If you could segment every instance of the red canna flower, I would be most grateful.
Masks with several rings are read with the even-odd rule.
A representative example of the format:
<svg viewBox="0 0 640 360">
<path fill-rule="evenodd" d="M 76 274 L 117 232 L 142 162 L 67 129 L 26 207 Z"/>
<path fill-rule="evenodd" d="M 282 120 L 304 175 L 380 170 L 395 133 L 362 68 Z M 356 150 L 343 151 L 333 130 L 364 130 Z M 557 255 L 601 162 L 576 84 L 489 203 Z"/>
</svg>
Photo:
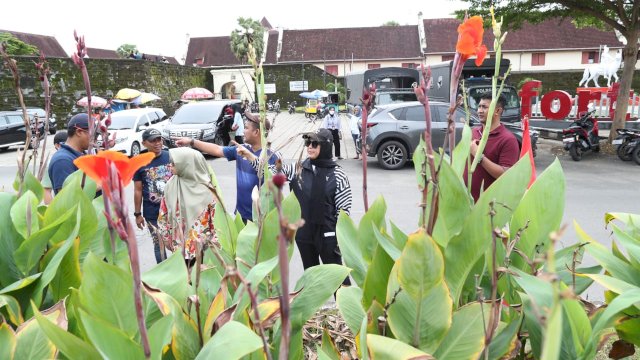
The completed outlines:
<svg viewBox="0 0 640 360">
<path fill-rule="evenodd" d="M 88 155 L 80 157 L 74 160 L 74 164 L 88 176 L 101 186 L 103 185 L 103 180 L 109 177 L 109 173 L 110 163 L 113 163 L 117 169 L 123 186 L 129 185 L 136 171 L 140 168 L 150 163 L 156 155 L 150 152 L 135 156 L 130 158 L 120 152 L 112 151 L 102 151 L 95 155 Z M 102 188 L 107 192 L 110 190 Z"/>
<path fill-rule="evenodd" d="M 486 56 L 487 50 L 486 46 L 482 43 L 484 30 L 483 27 L 483 19 L 479 16 L 474 16 L 465 20 L 458 28 L 458 32 L 459 34 L 456 46 L 456 51 L 461 54 L 461 61 L 466 61 L 470 56 L 475 55 L 476 57 L 476 66 L 480 66 Z"/>
</svg>

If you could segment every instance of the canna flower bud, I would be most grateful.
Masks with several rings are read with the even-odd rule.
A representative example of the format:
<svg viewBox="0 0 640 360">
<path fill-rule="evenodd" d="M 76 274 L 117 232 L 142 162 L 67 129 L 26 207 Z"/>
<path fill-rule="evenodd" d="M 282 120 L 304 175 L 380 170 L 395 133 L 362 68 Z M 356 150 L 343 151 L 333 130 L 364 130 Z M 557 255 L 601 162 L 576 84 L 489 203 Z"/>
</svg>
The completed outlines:
<svg viewBox="0 0 640 360">
<path fill-rule="evenodd" d="M 274 175 L 272 180 L 274 185 L 276 186 L 280 189 L 282 188 L 286 181 L 286 176 L 282 173 L 278 173 Z"/>
</svg>

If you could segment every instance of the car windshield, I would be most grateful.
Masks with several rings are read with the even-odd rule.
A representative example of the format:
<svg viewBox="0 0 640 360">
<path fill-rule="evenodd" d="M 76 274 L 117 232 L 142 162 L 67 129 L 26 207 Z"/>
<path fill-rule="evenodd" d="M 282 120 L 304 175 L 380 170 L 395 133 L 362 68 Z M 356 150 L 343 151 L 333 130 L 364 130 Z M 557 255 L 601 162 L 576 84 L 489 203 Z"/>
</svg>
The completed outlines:
<svg viewBox="0 0 640 360">
<path fill-rule="evenodd" d="M 177 111 L 172 120 L 172 124 L 200 124 L 211 123 L 217 120 L 221 113 L 222 109 L 227 103 L 222 102 L 220 103 L 196 104 L 183 106 Z"/>
<path fill-rule="evenodd" d="M 417 101 L 417 98 L 414 92 L 404 92 L 402 93 L 378 93 L 376 96 L 376 105 L 384 105 L 396 103 L 406 102 L 413 101 Z"/>
<path fill-rule="evenodd" d="M 469 89 L 469 93 L 468 102 L 469 108 L 476 110 L 479 101 L 481 96 L 486 93 L 492 93 L 491 85 L 486 87 L 477 87 Z M 519 99 L 515 89 L 511 87 L 504 87 L 502 94 L 505 98 L 506 102 L 505 108 L 509 109 L 514 108 L 519 108 Z"/>
<path fill-rule="evenodd" d="M 109 129 L 114 130 L 132 129 L 134 127 L 137 117 L 133 115 L 120 115 L 117 113 L 111 114 L 111 126 L 109 126 Z"/>
<path fill-rule="evenodd" d="M 27 112 L 31 114 L 34 114 L 41 118 L 45 117 L 46 115 L 46 113 L 44 109 L 38 109 L 30 108 L 32 109 L 27 109 Z"/>
</svg>

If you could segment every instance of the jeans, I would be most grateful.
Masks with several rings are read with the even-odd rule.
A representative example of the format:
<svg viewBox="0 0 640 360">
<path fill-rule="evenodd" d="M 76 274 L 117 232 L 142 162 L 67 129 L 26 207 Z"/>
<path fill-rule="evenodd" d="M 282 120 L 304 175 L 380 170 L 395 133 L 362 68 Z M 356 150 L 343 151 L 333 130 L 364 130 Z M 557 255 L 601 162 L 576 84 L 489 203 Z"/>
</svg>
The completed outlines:
<svg viewBox="0 0 640 360">
<path fill-rule="evenodd" d="M 158 234 L 156 233 L 157 223 L 157 219 L 146 219 L 145 217 L 145 221 L 150 232 L 153 241 L 154 247 L 154 252 L 156 260 L 156 263 L 159 263 L 166 259 L 166 251 L 161 251 Z"/>
<path fill-rule="evenodd" d="M 353 134 L 352 132 L 352 137 L 354 141 L 356 152 L 357 155 L 360 155 L 361 153 L 361 148 L 358 147 L 358 142 L 359 134 Z"/>
</svg>

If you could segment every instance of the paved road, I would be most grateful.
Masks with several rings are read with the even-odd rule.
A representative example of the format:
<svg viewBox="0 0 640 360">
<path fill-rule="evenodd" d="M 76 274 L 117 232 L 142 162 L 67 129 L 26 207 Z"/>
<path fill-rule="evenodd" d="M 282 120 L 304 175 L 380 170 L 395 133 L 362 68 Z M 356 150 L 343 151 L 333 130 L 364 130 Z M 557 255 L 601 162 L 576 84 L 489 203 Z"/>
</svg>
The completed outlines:
<svg viewBox="0 0 640 360">
<path fill-rule="evenodd" d="M 633 163 L 623 162 L 614 155 L 596 154 L 585 154 L 581 162 L 575 162 L 563 152 L 558 141 L 542 140 L 535 163 L 539 174 L 558 156 L 564 169 L 567 183 L 565 213 L 563 222 L 569 225 L 561 245 L 570 245 L 578 240 L 573 227 L 573 220 L 577 221 L 589 234 L 609 248 L 611 242 L 608 231 L 604 227 L 603 219 L 605 212 L 629 212 L 640 213 L 640 194 L 637 188 L 640 167 Z M 388 206 L 387 217 L 407 233 L 417 229 L 419 193 L 416 186 L 415 174 L 411 164 L 397 171 L 385 171 L 378 166 L 374 158 L 368 160 L 369 176 L 369 198 L 371 202 L 380 195 L 384 196 Z M 310 123 L 300 114 L 291 115 L 284 113 L 278 116 L 275 122 L 275 127 L 269 139 L 273 147 L 279 149 L 287 161 L 297 159 L 302 149 L 302 140 L 297 135 L 302 132 L 310 131 L 318 127 L 319 123 Z M 348 174 L 353 191 L 353 205 L 352 216 L 356 222 L 364 215 L 361 189 L 362 179 L 361 162 L 350 159 L 355 151 L 347 126 L 345 126 L 343 140 L 344 158 L 340 164 Z M 209 161 L 217 176 L 223 191 L 225 201 L 232 206 L 235 202 L 235 165 L 223 159 L 211 159 Z M 11 192 L 11 184 L 16 171 L 15 161 L 16 151 L 11 150 L 0 154 L 0 188 Z M 139 244 L 141 248 L 141 261 L 144 269 L 152 268 L 154 261 L 150 240 L 143 231 L 139 231 Z M 297 252 L 292 261 L 291 282 L 295 283 L 302 273 L 302 265 Z M 594 289 L 588 294 L 592 298 L 602 299 L 601 291 Z M 127 189 L 127 196 L 133 198 L 131 185 Z M 133 206 L 129 210 L 133 213 Z"/>
</svg>

